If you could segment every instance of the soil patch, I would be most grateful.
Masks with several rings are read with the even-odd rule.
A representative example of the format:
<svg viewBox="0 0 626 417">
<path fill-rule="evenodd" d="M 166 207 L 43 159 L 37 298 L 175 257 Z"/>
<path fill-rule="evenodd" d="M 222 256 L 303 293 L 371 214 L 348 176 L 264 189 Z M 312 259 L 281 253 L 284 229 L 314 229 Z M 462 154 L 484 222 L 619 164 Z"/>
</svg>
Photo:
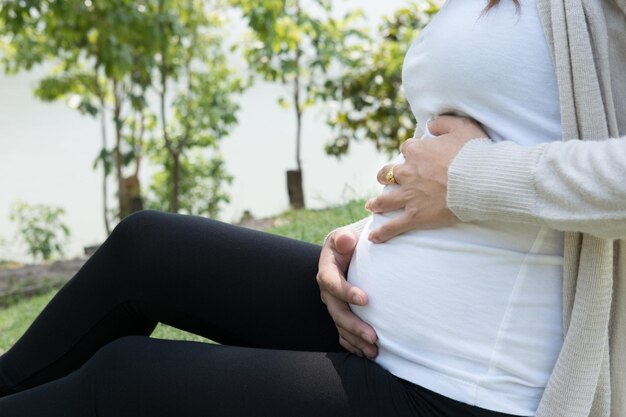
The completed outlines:
<svg viewBox="0 0 626 417">
<path fill-rule="evenodd" d="M 49 264 L 27 265 L 18 267 L 4 268 L 0 268 L 0 304 L 6 304 L 16 297 L 28 296 L 62 286 L 66 282 L 80 269 L 87 259 L 83 259 L 63 260 L 54 262 Z"/>
<path fill-rule="evenodd" d="M 45 292 L 63 285 L 81 268 L 88 258 L 88 257 L 69 260 L 61 260 L 47 264 L 22 265 L 10 266 L 6 267 L 0 266 L 0 306 L 7 305 L 24 297 Z M 249 228 L 263 230 L 280 224 L 280 219 L 258 219 L 250 217 L 241 221 L 239 225 Z"/>
</svg>

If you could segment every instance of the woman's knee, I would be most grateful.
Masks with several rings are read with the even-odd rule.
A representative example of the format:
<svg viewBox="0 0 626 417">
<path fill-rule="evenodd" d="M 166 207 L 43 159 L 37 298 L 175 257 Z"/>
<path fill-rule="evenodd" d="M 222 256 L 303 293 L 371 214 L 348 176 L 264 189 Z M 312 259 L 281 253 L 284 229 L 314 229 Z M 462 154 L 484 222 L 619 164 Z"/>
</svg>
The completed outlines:
<svg viewBox="0 0 626 417">
<path fill-rule="evenodd" d="M 85 376 L 95 377 L 99 379 L 106 378 L 115 378 L 133 371 L 139 362 L 147 342 L 149 338 L 145 336 L 138 336 L 134 335 L 120 338 L 108 343 L 97 351 L 83 366 L 80 371 Z"/>
<path fill-rule="evenodd" d="M 111 342 L 100 349 L 76 372 L 74 382 L 80 387 L 86 387 L 94 409 L 97 409 L 97 415 L 105 417 L 115 417 L 143 415 L 143 399 L 141 394 L 147 381 L 145 374 L 146 369 L 141 358 L 148 338 L 143 336 L 126 336 Z"/>
<path fill-rule="evenodd" d="M 146 231 L 159 225 L 168 214 L 154 210 L 143 210 L 131 214 L 119 222 L 115 227 L 111 234 L 111 238 L 126 239 L 130 239 L 136 236 L 144 234 Z"/>
<path fill-rule="evenodd" d="M 130 261 L 134 258 L 134 254 L 151 239 L 150 233 L 161 228 L 161 225 L 168 214 L 162 212 L 151 210 L 144 210 L 132 214 L 120 221 L 102 246 L 102 249 L 106 248 L 110 255 L 114 256 L 118 263 L 123 264 L 125 260 Z"/>
</svg>

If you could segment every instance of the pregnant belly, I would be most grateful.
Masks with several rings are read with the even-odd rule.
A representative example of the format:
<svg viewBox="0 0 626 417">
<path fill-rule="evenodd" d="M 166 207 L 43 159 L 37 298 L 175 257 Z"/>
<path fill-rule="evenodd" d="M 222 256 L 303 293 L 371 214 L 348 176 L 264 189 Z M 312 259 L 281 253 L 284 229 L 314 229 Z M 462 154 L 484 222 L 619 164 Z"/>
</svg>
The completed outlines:
<svg viewBox="0 0 626 417">
<path fill-rule="evenodd" d="M 524 380 L 523 384 L 544 385 L 561 345 L 561 298 L 562 234 L 540 227 L 503 223 L 460 224 L 453 227 L 430 231 L 412 231 L 382 244 L 372 244 L 367 239 L 368 232 L 394 216 L 390 215 L 374 215 L 360 238 L 348 274 L 348 280 L 368 293 L 369 304 L 363 307 L 351 306 L 354 312 L 374 327 L 379 338 L 380 355 L 377 361 L 389 369 L 395 363 L 386 359 L 395 357 L 462 381 L 474 381 L 485 373 L 504 372 L 511 378 Z M 507 370 L 493 369 L 506 362 Z"/>
</svg>

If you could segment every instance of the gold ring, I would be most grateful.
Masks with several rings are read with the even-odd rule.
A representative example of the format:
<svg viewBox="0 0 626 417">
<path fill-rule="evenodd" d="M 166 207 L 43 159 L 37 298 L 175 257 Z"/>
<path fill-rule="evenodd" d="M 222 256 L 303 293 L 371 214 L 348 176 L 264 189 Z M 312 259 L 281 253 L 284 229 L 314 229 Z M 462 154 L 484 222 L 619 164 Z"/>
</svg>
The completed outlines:
<svg viewBox="0 0 626 417">
<path fill-rule="evenodd" d="M 396 165 L 393 165 L 388 171 L 385 176 L 385 179 L 388 184 L 398 184 L 396 180 L 393 172 Z"/>
</svg>

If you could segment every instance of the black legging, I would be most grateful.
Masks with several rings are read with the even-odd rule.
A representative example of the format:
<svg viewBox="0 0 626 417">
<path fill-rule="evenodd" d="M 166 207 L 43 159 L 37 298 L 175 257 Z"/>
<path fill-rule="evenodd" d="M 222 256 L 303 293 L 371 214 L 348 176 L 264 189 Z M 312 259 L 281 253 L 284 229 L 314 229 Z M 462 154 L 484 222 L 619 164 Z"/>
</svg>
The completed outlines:
<svg viewBox="0 0 626 417">
<path fill-rule="evenodd" d="M 320 298 L 315 278 L 320 247 L 197 217 L 146 211 L 134 214 L 121 222 L 101 247 L 51 301 L 16 344 L 0 358 L 0 417 L 99 417 L 316 416 L 505 416 L 448 399 L 395 377 L 371 361 L 348 353 L 338 344 L 338 334 Z M 159 322 L 202 335 L 223 345 L 147 338 Z"/>
</svg>

